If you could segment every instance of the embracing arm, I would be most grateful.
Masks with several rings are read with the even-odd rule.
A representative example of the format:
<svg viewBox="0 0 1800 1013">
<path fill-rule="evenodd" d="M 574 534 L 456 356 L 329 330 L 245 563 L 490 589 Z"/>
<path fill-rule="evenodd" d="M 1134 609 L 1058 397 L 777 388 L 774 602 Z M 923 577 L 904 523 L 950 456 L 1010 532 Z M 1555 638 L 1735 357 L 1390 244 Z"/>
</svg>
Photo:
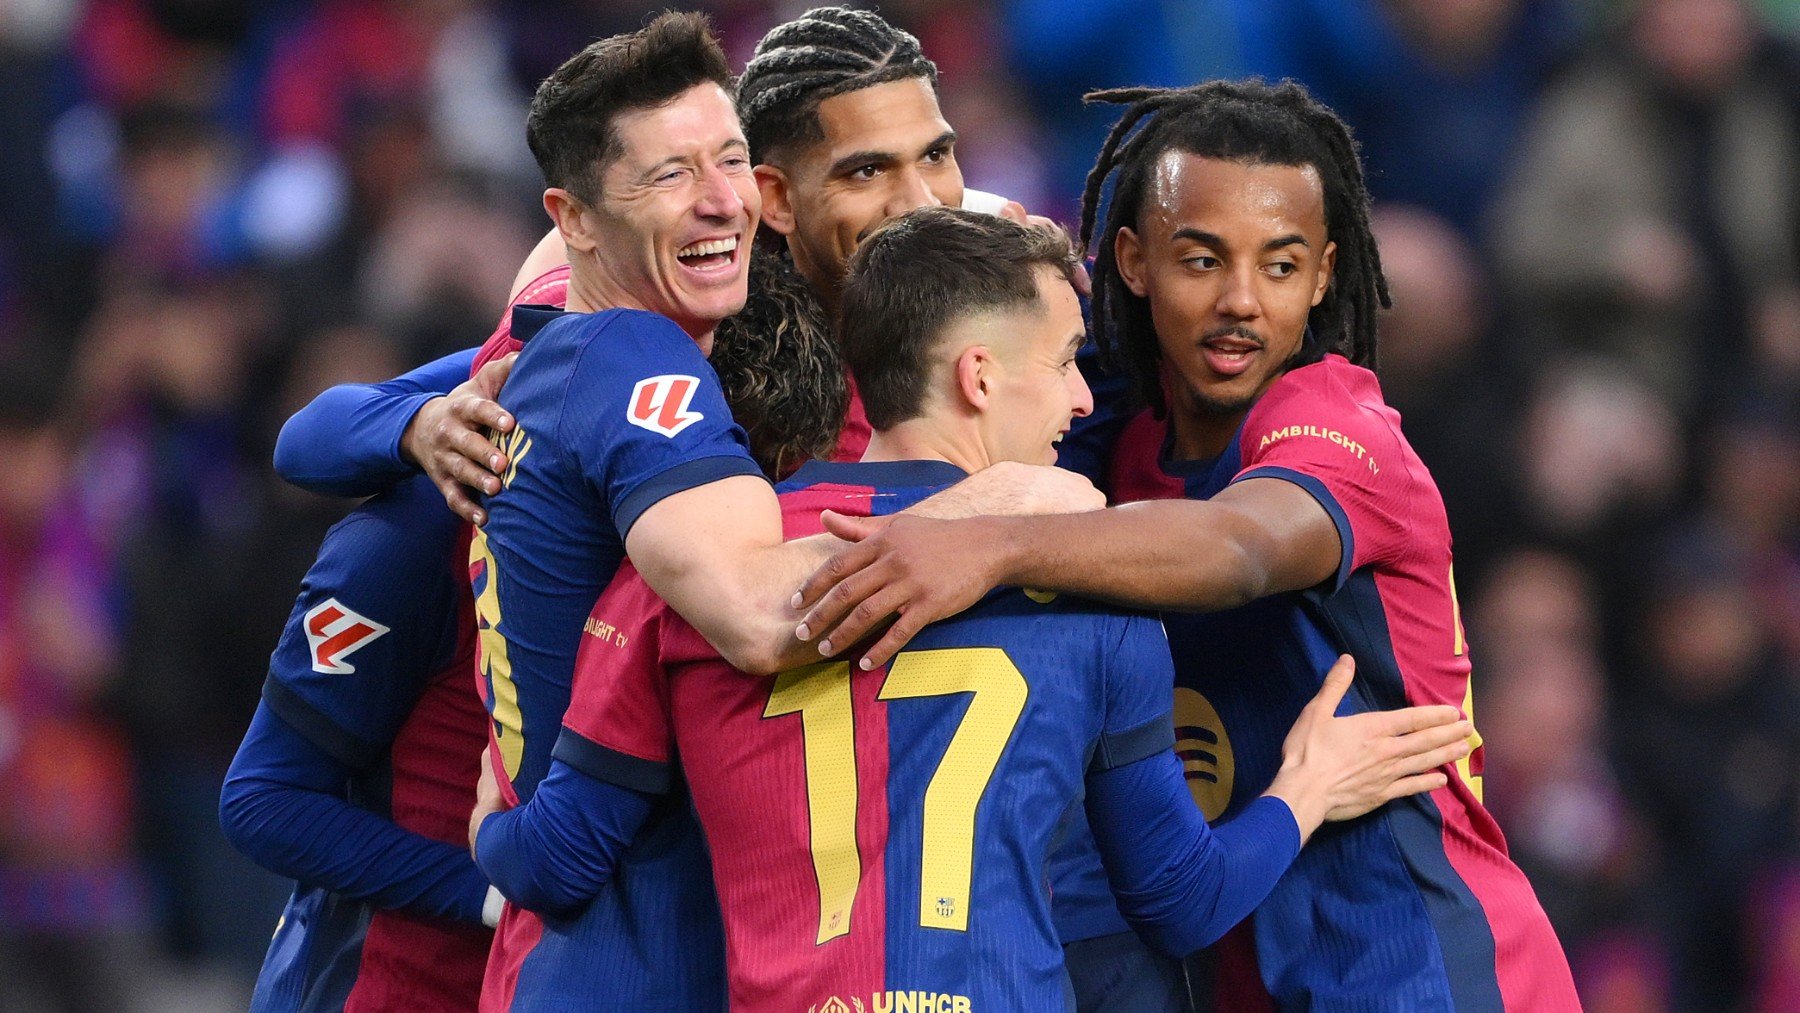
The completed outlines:
<svg viewBox="0 0 1800 1013">
<path fill-rule="evenodd" d="M 274 465 L 278 474 L 293 485 L 326 495 L 371 496 L 417 470 L 402 454 L 401 438 L 423 405 L 468 379 L 476 350 L 470 349 L 436 360 L 391 380 L 373 384 L 341 384 L 324 391 L 284 423 L 275 448 Z"/>
<path fill-rule="evenodd" d="M 861 542 L 841 553 L 807 581 L 801 596 L 814 604 L 803 621 L 807 632 L 826 631 L 821 653 L 859 641 L 885 616 L 901 616 L 866 655 L 867 667 L 884 663 L 926 624 L 963 610 L 996 585 L 1017 585 L 1073 593 L 1141 608 L 1209 611 L 1234 607 L 1267 595 L 1315 586 L 1338 572 L 1343 552 L 1339 529 L 1323 505 L 1299 485 L 1277 478 L 1253 478 L 1234 484 L 1211 499 L 1153 501 L 1076 514 L 938 522 L 901 518 L 887 524 L 828 515 L 827 530 Z"/>
<path fill-rule="evenodd" d="M 1189 794 L 1179 759 L 1171 748 L 1114 769 L 1090 771 L 1087 780 L 1089 822 L 1123 913 L 1158 947 L 1178 958 L 1213 941 L 1248 914 L 1264 898 L 1322 822 L 1355 819 L 1394 799 L 1444 787 L 1448 776 L 1442 768 L 1469 754 L 1472 725 L 1449 706 L 1430 706 L 1335 716 L 1355 673 L 1353 660 L 1341 655 L 1284 739 L 1281 766 L 1268 790 L 1220 828 L 1211 828 Z"/>
<path fill-rule="evenodd" d="M 347 802 L 341 793 L 354 772 L 277 716 L 266 702 L 260 706 L 227 775 L 221 795 L 220 818 L 225 835 L 238 850 L 271 871 L 384 908 L 398 908 L 480 924 L 488 883 L 462 848 L 422 836 Z"/>
<path fill-rule="evenodd" d="M 768 674 L 819 660 L 815 649 L 797 638 L 794 589 L 844 545 L 833 536 L 815 536 L 782 543 L 781 507 L 766 482 L 747 476 L 734 476 L 668 496 L 644 511 L 627 533 L 627 552 L 648 584 L 737 668 L 755 674 Z M 919 517 L 954 518 L 993 513 L 1040 513 L 1053 510 L 1092 510 L 1101 504 L 1100 494 L 1083 477 L 1055 468 L 1008 464 L 989 467 L 905 511 Z"/>
<path fill-rule="evenodd" d="M 525 805 L 479 817 L 470 842 L 480 868 L 509 902 L 540 913 L 567 914 L 589 902 L 611 878 L 617 863 L 650 813 L 652 796 L 597 779 L 554 759 L 548 774 Z M 492 779 L 491 768 L 484 756 L 484 777 Z"/>
<path fill-rule="evenodd" d="M 1283 801 L 1270 795 L 1257 799 L 1232 821 L 1214 830 L 1194 804 L 1175 753 L 1166 751 L 1122 767 L 1089 775 L 1086 806 L 1089 821 L 1122 913 L 1156 947 L 1178 959 L 1217 940 L 1261 902 L 1297 855 L 1304 840 L 1293 814 Z"/>
</svg>

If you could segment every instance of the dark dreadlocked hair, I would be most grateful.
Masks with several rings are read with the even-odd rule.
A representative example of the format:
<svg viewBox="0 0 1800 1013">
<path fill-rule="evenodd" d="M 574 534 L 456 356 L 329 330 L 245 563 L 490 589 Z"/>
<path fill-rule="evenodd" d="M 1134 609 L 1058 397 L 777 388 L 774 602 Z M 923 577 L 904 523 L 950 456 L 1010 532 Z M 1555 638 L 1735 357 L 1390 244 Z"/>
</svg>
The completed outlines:
<svg viewBox="0 0 1800 1013">
<path fill-rule="evenodd" d="M 918 39 L 871 12 L 840 7 L 817 7 L 771 30 L 758 44 L 736 87 L 739 116 L 754 159 L 768 162 L 771 152 L 796 143 L 813 143 L 824 139 L 817 108 L 823 100 L 883 83 L 920 76 L 937 88 L 937 66 L 923 56 Z"/>
<path fill-rule="evenodd" d="M 1158 374 L 1160 354 L 1146 299 L 1132 293 L 1117 270 L 1114 249 L 1120 227 L 1137 227 L 1156 159 L 1169 151 L 1254 164 L 1315 167 L 1323 184 L 1327 238 L 1337 244 L 1336 264 L 1327 294 L 1309 316 L 1310 341 L 1302 349 L 1302 362 L 1335 351 L 1372 370 L 1377 361 L 1377 310 L 1391 305 L 1370 223 L 1370 205 L 1356 143 L 1347 124 L 1297 83 L 1285 80 L 1276 85 L 1255 79 L 1240 81 L 1213 81 L 1178 89 L 1133 88 L 1096 91 L 1085 96 L 1085 102 L 1129 105 L 1112 129 L 1086 181 L 1079 242 L 1095 252 L 1092 305 L 1093 324 L 1101 346 L 1111 361 L 1124 364 L 1158 415 L 1166 409 Z M 1115 177 L 1107 217 L 1097 245 L 1091 245 L 1102 195 L 1109 177 Z"/>
<path fill-rule="evenodd" d="M 836 445 L 850 398 L 846 369 L 827 316 L 813 292 L 782 252 L 754 244 L 749 265 L 748 300 L 741 311 L 718 324 L 711 361 L 733 414 L 749 436 L 752 455 L 770 478 L 780 480 L 806 460 L 829 457 Z"/>
</svg>

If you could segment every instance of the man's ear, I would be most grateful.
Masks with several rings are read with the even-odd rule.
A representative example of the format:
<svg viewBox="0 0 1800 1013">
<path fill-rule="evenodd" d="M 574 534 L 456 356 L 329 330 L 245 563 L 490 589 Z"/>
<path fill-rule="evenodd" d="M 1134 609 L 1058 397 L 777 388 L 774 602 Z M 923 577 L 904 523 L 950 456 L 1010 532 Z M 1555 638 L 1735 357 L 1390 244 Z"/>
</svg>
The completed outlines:
<svg viewBox="0 0 1800 1013">
<path fill-rule="evenodd" d="M 984 345 L 972 345 L 964 350 L 955 361 L 954 366 L 958 391 L 966 406 L 974 412 L 985 412 L 989 407 L 994 375 L 998 364 L 990 348 Z"/>
<path fill-rule="evenodd" d="M 586 213 L 587 205 L 580 199 L 565 189 L 553 187 L 543 192 L 543 205 L 571 255 L 591 253 L 596 247 L 597 243 L 592 231 L 593 222 Z"/>
<path fill-rule="evenodd" d="M 780 235 L 789 236 L 796 229 L 788 179 L 784 171 L 770 164 L 757 164 L 753 170 L 762 201 L 762 223 Z"/>
<path fill-rule="evenodd" d="M 1338 245 L 1334 242 L 1326 242 L 1322 252 L 1319 273 L 1312 299 L 1311 305 L 1315 307 L 1319 305 L 1328 291 L 1334 277 L 1335 259 Z"/>
<path fill-rule="evenodd" d="M 1145 297 L 1146 291 L 1143 279 L 1145 274 L 1143 251 L 1140 239 L 1132 228 L 1121 226 L 1116 235 L 1114 253 L 1115 261 L 1119 274 L 1130 291 L 1138 297 Z"/>
</svg>

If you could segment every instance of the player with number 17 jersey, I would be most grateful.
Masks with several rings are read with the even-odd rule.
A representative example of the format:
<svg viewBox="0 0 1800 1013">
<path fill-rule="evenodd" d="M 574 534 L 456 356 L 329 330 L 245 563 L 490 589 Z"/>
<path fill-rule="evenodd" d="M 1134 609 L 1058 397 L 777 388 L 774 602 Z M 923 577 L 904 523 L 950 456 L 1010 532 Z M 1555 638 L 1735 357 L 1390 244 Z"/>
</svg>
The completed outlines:
<svg viewBox="0 0 1800 1013">
<path fill-rule="evenodd" d="M 832 1012 L 914 1009 L 937 1013 L 1062 1008 L 1069 1000 L 1045 882 L 1046 863 L 1062 812 L 1080 797 L 1088 771 L 1121 767 L 1170 749 L 1167 645 L 1157 620 L 1067 598 L 1001 590 L 962 616 L 931 626 L 885 669 L 853 673 L 847 662 L 825 662 L 762 680 L 736 673 L 627 567 L 592 612 L 557 758 L 593 778 L 651 794 L 670 789 L 677 752 L 709 843 L 725 923 L 733 1009 Z M 810 463 L 780 488 L 788 538 L 816 533 L 823 508 L 862 515 L 894 513 L 964 477 L 943 461 L 854 464 Z"/>
<path fill-rule="evenodd" d="M 566 313 L 537 305 L 512 309 L 511 334 L 525 344 L 500 399 L 517 424 L 501 441 L 510 464 L 470 547 L 469 571 L 477 621 L 477 681 L 489 707 L 493 740 L 490 755 L 503 794 L 514 803 L 528 799 L 546 771 L 565 707 L 584 618 L 624 557 L 625 538 L 636 519 L 663 498 L 728 477 L 761 474 L 719 391 L 718 381 L 694 340 L 664 316 L 636 310 Z M 483 1008 L 510 1006 L 515 990 L 536 1000 L 676 1009 L 702 1007 L 718 989 L 688 974 L 654 974 L 654 968 L 697 967 L 695 947 L 716 946 L 716 906 L 705 887 L 705 857 L 692 835 L 676 835 L 679 847 L 645 851 L 633 874 L 610 885 L 615 894 L 567 931 L 544 935 L 542 921 L 509 908 L 501 921 L 484 988 Z M 690 925 L 671 919 L 655 932 L 629 914 L 638 909 L 695 911 Z"/>
</svg>

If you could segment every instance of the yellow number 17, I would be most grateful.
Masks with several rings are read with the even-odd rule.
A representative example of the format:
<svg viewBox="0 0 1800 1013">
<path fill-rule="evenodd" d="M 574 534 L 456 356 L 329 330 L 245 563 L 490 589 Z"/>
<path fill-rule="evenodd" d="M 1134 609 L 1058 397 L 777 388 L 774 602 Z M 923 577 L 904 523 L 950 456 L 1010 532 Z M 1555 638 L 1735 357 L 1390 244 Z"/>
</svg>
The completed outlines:
<svg viewBox="0 0 1800 1013">
<path fill-rule="evenodd" d="M 902 653 L 895 658 L 877 697 L 880 701 L 970 693 L 970 703 L 925 791 L 921 848 L 920 919 L 921 926 L 967 931 L 976 811 L 1026 703 L 1029 688 L 1021 672 L 1000 648 L 962 648 Z M 799 668 L 778 676 L 763 717 L 801 715 L 812 859 L 821 897 L 817 944 L 848 933 L 863 866 L 855 838 L 858 797 L 850 666 L 842 661 Z"/>
</svg>

